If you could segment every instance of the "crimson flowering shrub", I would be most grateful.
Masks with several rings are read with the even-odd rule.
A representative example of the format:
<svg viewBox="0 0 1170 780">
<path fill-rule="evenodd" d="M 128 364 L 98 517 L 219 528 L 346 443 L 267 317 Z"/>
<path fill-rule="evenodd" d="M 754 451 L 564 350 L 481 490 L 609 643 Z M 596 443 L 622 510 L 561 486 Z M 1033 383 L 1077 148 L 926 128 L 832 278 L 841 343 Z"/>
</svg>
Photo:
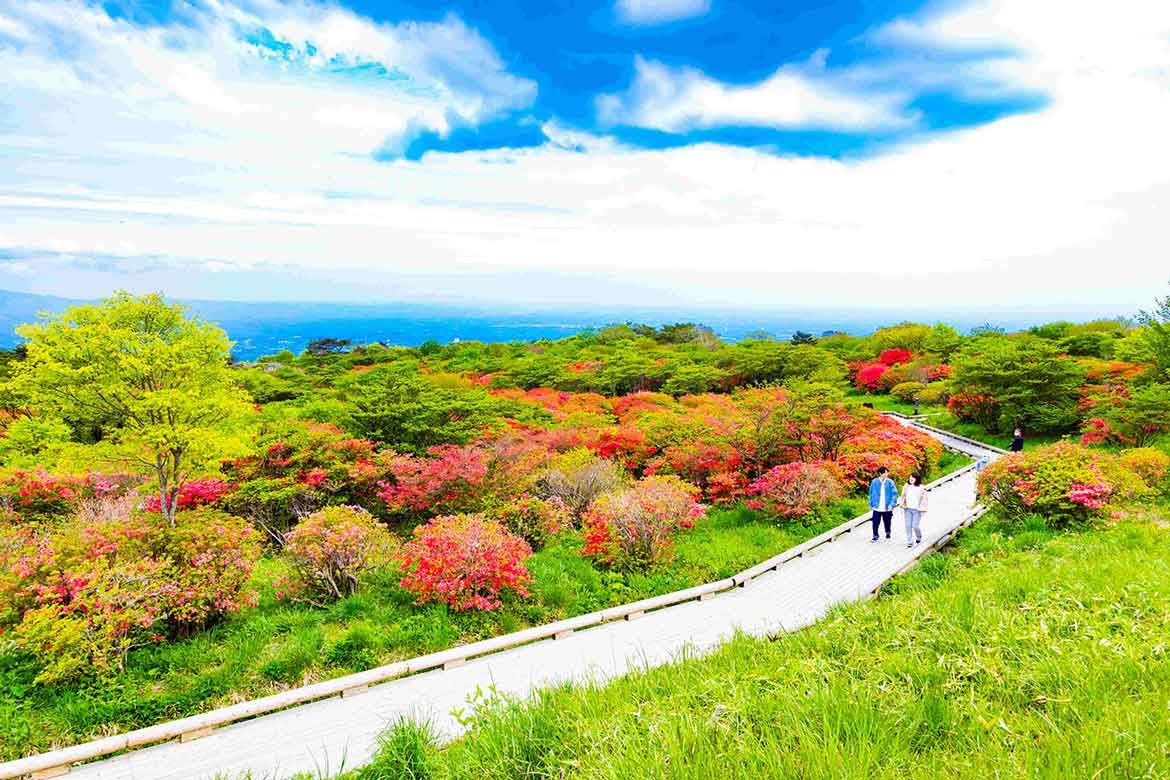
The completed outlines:
<svg viewBox="0 0 1170 780">
<path fill-rule="evenodd" d="M 10 626 L 17 646 L 31 653 L 40 663 L 37 682 L 51 682 L 91 672 L 102 673 L 121 668 L 127 653 L 136 646 L 165 639 L 170 634 L 185 634 L 255 601 L 244 589 L 260 551 L 256 532 L 244 520 L 211 510 L 179 513 L 173 528 L 159 515 L 136 513 L 125 515 L 95 513 L 39 533 L 29 530 L 0 546 L 0 591 L 5 603 L 0 619 Z"/>
<path fill-rule="evenodd" d="M 354 594 L 357 590 L 361 575 L 368 570 L 388 564 L 396 560 L 400 546 L 398 540 L 375 518 L 358 506 L 331 506 L 310 514 L 285 535 L 284 552 L 294 571 L 293 578 L 278 583 L 277 598 L 288 597 L 318 605 Z"/>
<path fill-rule="evenodd" d="M 657 448 L 648 442 L 646 433 L 639 428 L 629 425 L 621 425 L 589 431 L 584 444 L 600 457 L 620 461 L 627 469 L 635 470 L 643 467 L 648 459 L 657 452 Z"/>
<path fill-rule="evenodd" d="M 487 517 L 500 523 L 511 532 L 524 539 L 534 549 L 542 548 L 548 540 L 571 526 L 573 518 L 571 513 L 564 501 L 556 497 L 545 499 L 529 495 L 524 495 L 514 501 L 494 508 L 487 513 Z"/>
<path fill-rule="evenodd" d="M 942 453 L 942 445 L 930 435 L 884 416 L 874 416 L 861 424 L 856 432 L 844 441 L 840 447 L 840 452 L 844 455 L 856 453 L 871 453 L 890 457 L 894 461 L 908 461 L 915 467 L 910 469 L 920 471 L 925 477 L 933 471 Z M 893 471 L 895 466 L 886 464 Z"/>
<path fill-rule="evenodd" d="M 782 518 L 804 517 L 815 512 L 829 503 L 845 496 L 845 487 L 833 464 L 824 462 L 805 463 L 795 462 L 774 467 L 747 487 L 746 492 L 750 498 L 745 502 L 748 506 Z"/>
<path fill-rule="evenodd" d="M 214 479 L 191 480 L 181 485 L 178 496 L 178 506 L 180 510 L 188 510 L 216 504 L 233 489 L 232 485 L 222 480 Z M 143 503 L 143 509 L 150 512 L 161 512 L 161 501 L 158 495 L 149 495 Z"/>
<path fill-rule="evenodd" d="M 464 514 L 439 517 L 414 529 L 414 539 L 402 547 L 402 587 L 414 596 L 417 603 L 441 602 L 456 610 L 494 610 L 502 604 L 500 596 L 507 592 L 527 597 L 525 586 L 531 579 L 524 562 L 533 554 L 527 542 L 505 529 L 502 524 L 479 514 Z"/>
<path fill-rule="evenodd" d="M 743 459 L 739 452 L 726 443 L 691 440 L 683 443 L 669 445 L 657 456 L 648 463 L 645 471 L 646 475 L 661 474 L 674 474 L 689 482 L 699 485 L 710 498 L 720 504 L 733 500 L 746 482 L 746 478 L 742 473 Z"/>
<path fill-rule="evenodd" d="M 1029 513 L 1040 515 L 1053 527 L 1093 521 L 1107 516 L 1111 502 L 1138 497 L 1148 490 L 1135 475 L 1121 466 L 1115 457 L 1068 442 L 1060 442 L 1033 450 L 1002 456 L 979 473 L 977 493 L 980 498 L 1010 517 L 1019 517 Z"/>
<path fill-rule="evenodd" d="M 988 428 L 996 424 L 999 413 L 999 402 L 987 395 L 975 393 L 956 393 L 951 396 L 947 403 L 947 410 L 959 420 L 978 423 Z"/>
<path fill-rule="evenodd" d="M 910 361 L 912 357 L 912 351 L 902 348 L 883 349 L 879 354 L 878 361 L 884 365 L 891 366 L 902 364 Z"/>
<path fill-rule="evenodd" d="M 593 500 L 584 516 L 585 544 L 582 553 L 614 568 L 631 569 L 646 568 L 669 559 L 673 551 L 672 537 L 680 530 L 693 527 L 697 519 L 703 516 L 706 507 L 697 501 L 700 493 L 698 488 L 672 475 L 657 475 L 643 478 L 624 491 L 604 494 Z"/>
<path fill-rule="evenodd" d="M 403 512 L 437 514 L 459 512 L 479 507 L 487 489 L 490 455 L 486 449 L 474 446 L 444 445 L 431 448 L 428 452 L 434 457 L 398 456 L 391 460 L 388 468 L 393 479 L 379 483 L 378 496 L 383 499 L 391 513 Z"/>
<path fill-rule="evenodd" d="M 889 370 L 889 365 L 879 362 L 871 362 L 854 365 L 854 381 L 857 388 L 872 392 L 878 390 L 881 379 Z"/>
</svg>

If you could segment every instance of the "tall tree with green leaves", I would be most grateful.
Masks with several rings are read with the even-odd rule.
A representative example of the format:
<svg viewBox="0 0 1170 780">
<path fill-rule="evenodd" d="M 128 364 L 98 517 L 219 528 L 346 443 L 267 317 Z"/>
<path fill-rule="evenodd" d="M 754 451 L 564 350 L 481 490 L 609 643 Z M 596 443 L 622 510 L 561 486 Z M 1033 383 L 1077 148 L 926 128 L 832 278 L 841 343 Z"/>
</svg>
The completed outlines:
<svg viewBox="0 0 1170 780">
<path fill-rule="evenodd" d="M 121 292 L 97 305 L 78 305 L 16 330 L 27 341 L 27 358 L 19 363 L 12 381 L 16 389 L 38 413 L 57 416 L 75 426 L 96 432 L 111 447 L 111 458 L 143 467 L 157 478 L 162 512 L 173 526 L 181 486 L 189 478 L 233 453 L 237 441 L 230 427 L 248 410 L 246 393 L 236 384 L 228 364 L 231 343 L 222 329 L 189 315 L 183 306 L 166 303 L 160 295 L 135 296 Z"/>
<path fill-rule="evenodd" d="M 1155 308 L 1151 311 L 1144 311 L 1138 316 L 1143 326 L 1141 338 L 1153 362 L 1152 373 L 1155 382 L 1170 382 L 1170 295 L 1155 300 Z"/>
<path fill-rule="evenodd" d="M 983 398 L 997 410 L 995 425 L 1000 432 L 1007 432 L 1017 426 L 1036 432 L 1064 433 L 1075 429 L 1079 419 L 1078 405 L 1086 374 L 1076 360 L 1067 356 L 1053 343 L 1034 335 L 977 339 L 955 357 L 952 384 L 955 394 Z"/>
</svg>

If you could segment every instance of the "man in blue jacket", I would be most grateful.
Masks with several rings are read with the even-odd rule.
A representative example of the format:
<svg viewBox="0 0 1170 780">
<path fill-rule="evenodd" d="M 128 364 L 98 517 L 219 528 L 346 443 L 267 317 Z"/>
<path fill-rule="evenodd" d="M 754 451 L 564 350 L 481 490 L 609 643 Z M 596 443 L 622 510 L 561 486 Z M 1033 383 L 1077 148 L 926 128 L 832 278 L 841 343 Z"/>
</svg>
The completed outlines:
<svg viewBox="0 0 1170 780">
<path fill-rule="evenodd" d="M 898 492 L 894 481 L 890 478 L 888 469 L 884 466 L 879 468 L 877 477 L 871 481 L 869 492 L 869 505 L 872 511 L 872 543 L 879 542 L 879 524 L 884 524 L 885 537 L 889 539 L 891 535 L 892 512 L 898 498 Z"/>
</svg>

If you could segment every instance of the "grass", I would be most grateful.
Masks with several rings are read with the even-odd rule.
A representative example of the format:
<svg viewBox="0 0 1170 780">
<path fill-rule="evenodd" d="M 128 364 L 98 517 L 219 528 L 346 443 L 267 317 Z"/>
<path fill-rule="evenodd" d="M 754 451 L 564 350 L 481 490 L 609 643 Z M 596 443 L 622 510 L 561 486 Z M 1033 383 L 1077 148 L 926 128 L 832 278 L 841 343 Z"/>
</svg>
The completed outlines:
<svg viewBox="0 0 1170 780">
<path fill-rule="evenodd" d="M 1116 528 L 1056 534 L 1037 521 L 1012 526 L 987 518 L 963 534 L 950 554 L 928 556 L 916 569 L 888 584 L 878 599 L 837 609 L 817 626 L 770 641 L 740 638 L 708 657 L 632 674 L 606 686 L 559 687 L 526 704 L 497 700 L 480 710 L 465 738 L 439 750 L 423 724 L 400 724 L 387 731 L 384 750 L 371 765 L 347 776 L 351 780 L 430 780 L 542 778 L 713 778 L 736 777 L 880 780 L 910 778 L 1037 778 L 1170 778 L 1170 530 L 1156 522 L 1136 519 Z"/>
</svg>

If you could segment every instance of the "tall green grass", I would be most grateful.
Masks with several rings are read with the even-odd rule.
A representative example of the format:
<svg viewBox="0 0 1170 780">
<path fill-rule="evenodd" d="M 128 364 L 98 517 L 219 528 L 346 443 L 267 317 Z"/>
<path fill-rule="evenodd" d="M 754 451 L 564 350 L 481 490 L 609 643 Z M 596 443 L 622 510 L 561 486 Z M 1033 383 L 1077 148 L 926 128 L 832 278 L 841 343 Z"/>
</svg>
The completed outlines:
<svg viewBox="0 0 1170 780">
<path fill-rule="evenodd" d="M 952 554 L 928 556 L 916 569 L 890 583 L 876 600 L 837 609 L 814 627 L 770 641 L 738 638 L 713 655 L 627 676 L 608 685 L 564 688 L 540 693 L 532 703 L 497 701 L 481 708 L 466 737 L 440 750 L 417 724 L 400 724 L 387 735 L 388 748 L 369 766 L 351 776 L 357 780 L 409 777 L 424 780 L 548 778 L 823 778 L 869 780 L 912 778 L 1045 778 L 1170 778 L 1170 532 L 1153 522 L 1056 536 L 1040 522 L 1009 526 L 986 519 L 963 534 Z"/>
</svg>

